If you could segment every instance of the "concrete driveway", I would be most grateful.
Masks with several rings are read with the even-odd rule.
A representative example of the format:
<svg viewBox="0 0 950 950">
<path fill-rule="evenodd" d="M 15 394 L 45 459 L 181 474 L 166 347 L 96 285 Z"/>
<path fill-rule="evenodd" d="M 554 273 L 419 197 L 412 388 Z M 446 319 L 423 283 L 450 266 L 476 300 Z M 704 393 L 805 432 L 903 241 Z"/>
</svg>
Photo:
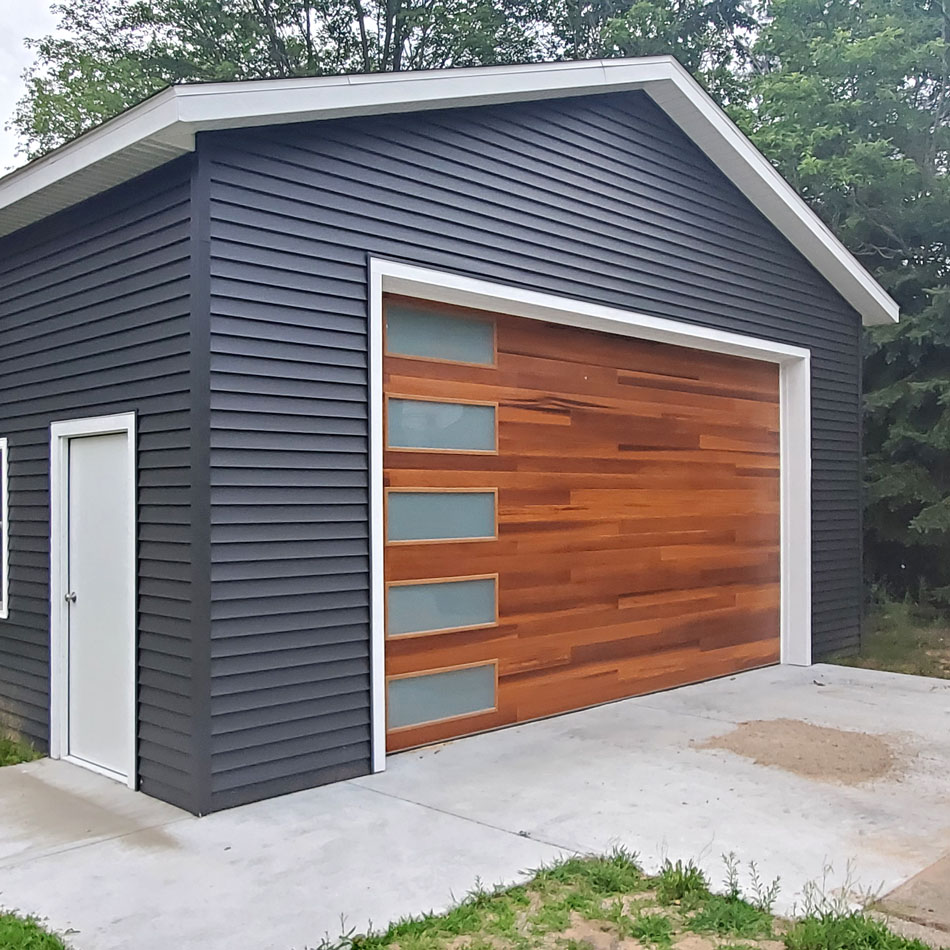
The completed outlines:
<svg viewBox="0 0 950 950">
<path fill-rule="evenodd" d="M 477 883 L 513 882 L 526 871 L 569 851 L 599 851 L 618 843 L 638 852 L 649 870 L 667 856 L 697 859 L 719 881 L 723 851 L 757 862 L 764 878 L 781 877 L 780 911 L 790 911 L 809 880 L 887 893 L 950 853 L 950 682 L 820 665 L 810 668 L 778 667 L 618 703 L 391 758 L 385 773 L 196 819 L 67 764 L 46 761 L 0 770 L 0 905 L 43 916 L 79 950 L 271 950 L 299 950 L 342 928 L 383 925 L 394 917 L 446 906 Z M 846 762 L 859 772 L 835 771 Z"/>
</svg>

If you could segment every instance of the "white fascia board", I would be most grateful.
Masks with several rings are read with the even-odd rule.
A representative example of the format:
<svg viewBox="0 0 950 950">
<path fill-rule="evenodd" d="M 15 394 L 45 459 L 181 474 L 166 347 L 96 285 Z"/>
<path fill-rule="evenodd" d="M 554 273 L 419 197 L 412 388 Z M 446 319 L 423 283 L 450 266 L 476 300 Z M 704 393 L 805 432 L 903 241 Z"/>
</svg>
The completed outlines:
<svg viewBox="0 0 950 950">
<path fill-rule="evenodd" d="M 242 127 L 330 119 L 335 117 L 448 108 L 639 89 L 668 72 L 666 57 L 621 61 L 608 71 L 602 61 L 543 63 L 522 66 L 436 70 L 201 85 L 177 86 L 180 119 L 201 129 Z"/>
<path fill-rule="evenodd" d="M 665 57 L 533 64 L 525 65 L 174 86 L 34 163 L 0 180 L 0 235 L 22 226 L 24 216 L 37 220 L 121 181 L 121 154 L 139 151 L 138 162 L 128 161 L 128 178 L 142 173 L 141 147 L 157 146 L 147 159 L 156 165 L 193 149 L 198 131 L 325 120 L 347 116 L 381 114 L 638 90 L 644 90 L 791 242 L 861 315 L 866 325 L 896 322 L 899 308 L 681 65 Z M 99 162 L 113 164 L 104 185 L 87 172 Z M 58 189 L 70 176 L 85 177 L 79 189 Z M 48 190 L 49 201 L 36 202 L 37 193 Z"/>
<path fill-rule="evenodd" d="M 193 150 L 193 137 L 177 125 L 178 115 L 176 89 L 170 87 L 123 114 L 46 155 L 12 172 L 0 180 L 0 210 L 16 203 L 78 172 L 140 143 L 146 139 L 153 139 L 158 143 Z"/>
</svg>

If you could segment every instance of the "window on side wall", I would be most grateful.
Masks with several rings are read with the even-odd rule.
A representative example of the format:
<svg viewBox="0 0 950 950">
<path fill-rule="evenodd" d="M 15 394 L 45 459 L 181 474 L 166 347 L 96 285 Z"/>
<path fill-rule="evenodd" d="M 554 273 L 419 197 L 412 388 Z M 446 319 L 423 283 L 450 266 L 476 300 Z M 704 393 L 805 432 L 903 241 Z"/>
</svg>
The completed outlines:
<svg viewBox="0 0 950 950">
<path fill-rule="evenodd" d="M 8 444 L 6 438 L 0 438 L 0 619 L 7 619 L 9 608 L 9 489 L 8 464 Z"/>
</svg>

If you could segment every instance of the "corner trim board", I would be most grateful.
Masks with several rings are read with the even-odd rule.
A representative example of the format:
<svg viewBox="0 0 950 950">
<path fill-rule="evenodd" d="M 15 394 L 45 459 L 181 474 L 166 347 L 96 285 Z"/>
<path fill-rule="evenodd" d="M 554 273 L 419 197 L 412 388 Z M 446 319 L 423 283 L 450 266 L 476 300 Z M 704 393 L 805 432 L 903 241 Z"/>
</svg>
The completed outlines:
<svg viewBox="0 0 950 950">
<path fill-rule="evenodd" d="M 137 587 L 136 554 L 137 534 L 136 415 L 129 413 L 54 422 L 50 424 L 50 758 L 71 760 L 68 754 L 69 707 L 68 702 L 69 662 L 68 651 L 68 610 L 65 599 L 68 564 L 68 439 L 75 437 L 125 433 L 127 437 L 127 473 L 131 486 L 129 520 L 130 527 L 126 552 L 129 566 L 130 604 L 127 620 L 129 630 L 137 647 Z M 128 713 L 132 723 L 130 746 L 127 751 L 127 773 L 121 776 L 83 760 L 80 765 L 123 782 L 133 789 L 137 788 L 137 648 L 133 648 L 128 673 L 133 685 Z"/>
<path fill-rule="evenodd" d="M 811 482 L 810 351 L 805 348 L 605 306 L 389 260 L 369 258 L 370 529 L 372 770 L 376 772 L 386 769 L 386 721 L 383 449 L 384 445 L 383 326 L 383 294 L 392 293 L 480 310 L 485 310 L 774 363 L 780 370 L 781 613 L 781 663 L 806 666 L 811 664 Z"/>
</svg>

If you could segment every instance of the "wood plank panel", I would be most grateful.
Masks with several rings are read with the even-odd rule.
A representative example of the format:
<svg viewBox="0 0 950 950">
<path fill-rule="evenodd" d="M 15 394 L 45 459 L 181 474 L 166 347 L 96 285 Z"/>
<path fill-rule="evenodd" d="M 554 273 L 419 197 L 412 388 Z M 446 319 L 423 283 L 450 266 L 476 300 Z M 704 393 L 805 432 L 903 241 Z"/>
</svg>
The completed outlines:
<svg viewBox="0 0 950 950">
<path fill-rule="evenodd" d="M 779 660 L 779 373 L 776 365 L 495 314 L 497 359 L 493 367 L 384 356 L 384 392 L 450 401 L 497 403 L 498 454 L 386 451 L 383 458 L 386 488 L 497 489 L 497 538 L 486 540 L 402 543 L 385 547 L 386 582 L 498 573 L 498 624 L 490 627 L 387 640 L 387 677 L 492 660 L 498 662 L 498 693 L 495 711 L 392 732 L 388 742 L 391 751 L 773 663 Z"/>
</svg>

